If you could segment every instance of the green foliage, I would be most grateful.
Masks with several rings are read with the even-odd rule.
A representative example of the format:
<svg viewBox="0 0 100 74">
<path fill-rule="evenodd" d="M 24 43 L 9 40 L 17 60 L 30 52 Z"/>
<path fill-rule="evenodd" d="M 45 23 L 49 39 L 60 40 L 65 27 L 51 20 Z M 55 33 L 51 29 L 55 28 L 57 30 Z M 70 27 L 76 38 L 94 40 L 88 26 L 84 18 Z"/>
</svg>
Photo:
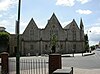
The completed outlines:
<svg viewBox="0 0 100 74">
<path fill-rule="evenodd" d="M 51 43 L 54 47 L 55 46 L 57 42 L 57 38 L 56 35 L 53 35 L 51 39 Z"/>
<path fill-rule="evenodd" d="M 95 51 L 95 46 L 94 45 L 92 46 L 91 47 L 92 52 L 94 49 Z"/>
<path fill-rule="evenodd" d="M 86 42 L 87 40 L 88 42 L 88 35 L 86 33 L 84 37 Z"/>
<path fill-rule="evenodd" d="M 0 45 L 8 45 L 9 41 L 9 34 L 6 32 L 0 32 Z"/>
<path fill-rule="evenodd" d="M 88 50 L 89 48 L 89 44 L 85 44 L 85 49 Z"/>
<path fill-rule="evenodd" d="M 84 34 L 85 44 L 85 50 L 88 51 L 89 49 L 89 45 L 88 41 L 89 42 L 87 33 L 85 36 Z"/>
</svg>

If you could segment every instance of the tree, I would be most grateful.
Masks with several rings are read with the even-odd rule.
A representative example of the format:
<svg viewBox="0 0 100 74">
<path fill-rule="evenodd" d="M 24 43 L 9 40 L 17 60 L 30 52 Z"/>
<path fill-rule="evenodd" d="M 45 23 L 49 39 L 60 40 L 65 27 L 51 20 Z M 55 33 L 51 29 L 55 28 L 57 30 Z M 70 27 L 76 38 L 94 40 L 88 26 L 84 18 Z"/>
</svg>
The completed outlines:
<svg viewBox="0 0 100 74">
<path fill-rule="evenodd" d="M 88 35 L 86 34 L 84 35 L 85 43 L 85 52 L 88 51 L 89 51 L 89 44 Z"/>
<path fill-rule="evenodd" d="M 95 51 L 95 45 L 94 45 L 90 47 L 92 52 L 94 49 Z"/>
<path fill-rule="evenodd" d="M 0 32 L 0 52 L 7 51 L 9 43 L 9 33 L 5 32 Z"/>
<path fill-rule="evenodd" d="M 51 40 L 52 49 L 51 47 L 52 53 L 55 53 L 56 49 L 55 51 L 57 40 L 57 36 L 56 35 L 52 35 Z"/>
</svg>

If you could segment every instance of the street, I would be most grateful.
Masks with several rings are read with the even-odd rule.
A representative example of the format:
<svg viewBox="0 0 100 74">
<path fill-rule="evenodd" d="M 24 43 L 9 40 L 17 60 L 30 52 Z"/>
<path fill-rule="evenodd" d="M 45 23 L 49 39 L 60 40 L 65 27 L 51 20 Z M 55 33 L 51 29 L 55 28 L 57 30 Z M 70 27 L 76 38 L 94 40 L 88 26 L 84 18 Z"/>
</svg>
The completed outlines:
<svg viewBox="0 0 100 74">
<path fill-rule="evenodd" d="M 77 74 L 90 74 L 88 73 L 93 74 L 100 74 L 100 48 L 98 52 L 97 50 L 93 51 L 96 53 L 94 55 L 86 56 L 82 56 L 68 57 L 69 58 L 64 57 L 62 58 L 62 62 L 63 68 L 69 67 L 73 67 L 74 72 L 72 73 Z"/>
<path fill-rule="evenodd" d="M 96 53 L 94 55 L 86 56 L 80 56 L 70 57 L 66 57 L 68 58 L 64 57 L 62 59 L 62 63 L 63 67 L 73 67 L 85 69 L 100 69 L 100 51 L 95 51 L 97 50 L 93 51 Z"/>
</svg>

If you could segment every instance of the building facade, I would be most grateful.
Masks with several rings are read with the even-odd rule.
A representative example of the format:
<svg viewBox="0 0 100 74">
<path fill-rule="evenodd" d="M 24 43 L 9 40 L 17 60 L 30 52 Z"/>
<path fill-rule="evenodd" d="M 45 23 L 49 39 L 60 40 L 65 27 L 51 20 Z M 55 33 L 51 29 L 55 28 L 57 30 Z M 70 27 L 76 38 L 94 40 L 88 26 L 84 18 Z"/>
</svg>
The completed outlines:
<svg viewBox="0 0 100 74">
<path fill-rule="evenodd" d="M 53 14 L 51 17 L 48 21 L 46 27 L 42 29 L 38 28 L 35 22 L 32 18 L 24 31 L 23 34 L 20 34 L 20 54 L 23 55 L 28 55 L 26 54 L 30 53 L 30 55 L 43 54 L 48 54 L 52 52 L 52 51 L 56 52 L 54 53 L 73 53 L 73 52 L 75 53 L 84 52 L 85 48 L 84 50 L 84 26 L 81 18 L 80 22 L 80 26 L 79 28 L 75 20 L 73 18 L 72 22 L 67 25 L 63 28 L 62 27 L 59 21 L 54 13 Z M 10 54 L 14 54 L 16 51 L 16 36 L 15 34 L 11 34 L 10 43 Z M 53 46 L 56 48 L 53 50 L 52 49 Z"/>
</svg>

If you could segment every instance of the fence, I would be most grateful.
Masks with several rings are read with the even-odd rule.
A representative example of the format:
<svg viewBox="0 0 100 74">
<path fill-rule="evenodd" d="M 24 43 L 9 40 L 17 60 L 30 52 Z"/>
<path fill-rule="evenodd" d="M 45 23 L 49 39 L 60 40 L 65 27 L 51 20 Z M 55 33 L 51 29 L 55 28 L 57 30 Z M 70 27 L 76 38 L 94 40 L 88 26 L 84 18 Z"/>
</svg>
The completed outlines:
<svg viewBox="0 0 100 74">
<path fill-rule="evenodd" d="M 41 58 L 35 57 L 37 58 L 30 57 L 32 58 L 28 57 L 20 58 L 20 62 L 19 60 L 20 64 L 20 74 L 52 74 L 54 70 L 55 71 L 57 69 L 61 69 L 61 55 L 57 54 L 53 54 L 49 55 L 49 58 L 43 59 L 45 58 Z M 16 58 L 10 58 L 8 57 L 8 53 L 5 53 L 5 52 L 1 54 L 1 74 L 16 74 Z M 48 69 L 48 64 L 49 66 L 49 72 Z M 48 63 L 49 60 L 49 65 Z"/>
<path fill-rule="evenodd" d="M 48 61 L 47 60 L 42 58 L 43 59 L 38 59 L 34 58 L 36 59 L 20 59 L 20 74 L 48 74 Z M 9 74 L 15 74 L 16 72 L 16 60 L 14 59 L 9 59 Z"/>
</svg>

